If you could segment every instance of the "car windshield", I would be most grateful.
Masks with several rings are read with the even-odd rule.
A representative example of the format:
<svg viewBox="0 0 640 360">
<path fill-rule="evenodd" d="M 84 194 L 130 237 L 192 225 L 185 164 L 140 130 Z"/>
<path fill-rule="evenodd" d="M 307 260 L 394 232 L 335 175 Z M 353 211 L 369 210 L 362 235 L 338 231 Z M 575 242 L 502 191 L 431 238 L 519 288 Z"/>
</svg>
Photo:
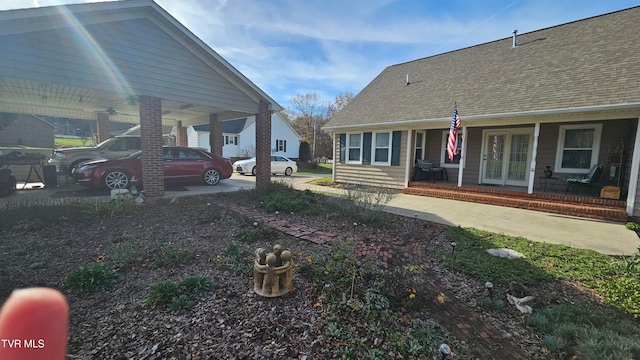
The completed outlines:
<svg viewBox="0 0 640 360">
<path fill-rule="evenodd" d="M 108 139 L 107 139 L 95 146 L 96 147 L 103 147 L 108 144 L 115 141 L 117 139 L 115 138 L 110 138 Z"/>
</svg>

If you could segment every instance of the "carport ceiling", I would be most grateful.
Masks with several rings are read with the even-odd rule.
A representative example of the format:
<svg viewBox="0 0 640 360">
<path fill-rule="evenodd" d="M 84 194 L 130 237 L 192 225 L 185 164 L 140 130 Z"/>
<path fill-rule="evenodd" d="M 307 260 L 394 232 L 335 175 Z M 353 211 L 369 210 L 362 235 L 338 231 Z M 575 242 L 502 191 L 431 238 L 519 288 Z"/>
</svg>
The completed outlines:
<svg viewBox="0 0 640 360">
<path fill-rule="evenodd" d="M 98 112 L 108 112 L 112 121 L 138 124 L 139 120 L 139 110 L 136 96 L 78 87 L 7 77 L 0 77 L 0 112 L 22 113 L 46 116 L 82 119 L 95 119 Z M 186 126 L 202 123 L 211 113 L 220 113 L 223 109 L 208 106 L 169 100 L 162 100 L 163 113 L 162 117 L 163 125 L 175 126 L 179 120 Z"/>
</svg>

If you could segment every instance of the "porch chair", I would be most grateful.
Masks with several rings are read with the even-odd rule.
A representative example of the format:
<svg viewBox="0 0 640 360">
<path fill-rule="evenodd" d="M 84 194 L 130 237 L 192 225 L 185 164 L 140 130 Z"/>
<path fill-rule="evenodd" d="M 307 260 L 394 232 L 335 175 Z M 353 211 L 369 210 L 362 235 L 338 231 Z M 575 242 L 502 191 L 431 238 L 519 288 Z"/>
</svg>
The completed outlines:
<svg viewBox="0 0 640 360">
<path fill-rule="evenodd" d="M 594 165 L 587 174 L 583 176 L 579 176 L 566 179 L 567 184 L 567 188 L 564 195 L 567 195 L 570 189 L 573 189 L 573 194 L 576 194 L 579 187 L 590 189 L 599 187 L 601 178 L 604 170 L 604 165 Z"/>
<path fill-rule="evenodd" d="M 446 168 L 438 166 L 433 166 L 433 163 L 429 162 L 425 160 L 418 160 L 417 162 L 418 168 L 417 166 L 416 173 L 418 170 L 426 174 L 425 179 L 428 180 L 430 176 L 432 180 L 435 184 L 435 175 L 437 172 L 440 176 L 440 180 L 446 179 L 448 183 L 448 176 Z M 414 180 L 416 177 L 414 172 L 414 174 Z"/>
</svg>

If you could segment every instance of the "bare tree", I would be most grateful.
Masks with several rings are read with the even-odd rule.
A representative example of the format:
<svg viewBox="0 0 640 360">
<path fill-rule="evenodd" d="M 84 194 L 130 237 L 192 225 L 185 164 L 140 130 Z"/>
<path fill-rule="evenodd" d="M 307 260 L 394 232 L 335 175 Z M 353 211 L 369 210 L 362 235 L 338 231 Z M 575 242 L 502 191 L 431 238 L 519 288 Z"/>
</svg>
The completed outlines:
<svg viewBox="0 0 640 360">
<path fill-rule="evenodd" d="M 295 108 L 296 116 L 293 124 L 296 129 L 305 140 L 311 142 L 312 146 L 312 158 L 314 162 L 317 156 L 316 151 L 317 147 L 316 142 L 320 128 L 326 121 L 325 115 L 324 113 L 327 106 L 325 101 L 322 101 L 317 93 L 313 92 L 311 92 L 304 94 L 298 94 L 291 99 L 291 102 Z"/>
</svg>

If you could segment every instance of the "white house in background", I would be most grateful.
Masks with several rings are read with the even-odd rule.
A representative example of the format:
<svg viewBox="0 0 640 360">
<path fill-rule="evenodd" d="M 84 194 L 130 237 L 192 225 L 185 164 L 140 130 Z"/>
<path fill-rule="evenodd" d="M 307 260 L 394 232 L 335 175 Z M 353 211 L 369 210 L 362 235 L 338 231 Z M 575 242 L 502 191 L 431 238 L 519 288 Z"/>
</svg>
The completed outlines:
<svg viewBox="0 0 640 360">
<path fill-rule="evenodd" d="M 255 156 L 255 116 L 248 117 L 224 121 L 222 124 L 223 142 L 223 156 L 230 158 L 247 158 Z M 272 114 L 271 135 L 271 153 L 284 156 L 290 158 L 299 158 L 299 145 L 302 139 L 289 122 L 278 113 Z M 188 146 L 210 149 L 210 127 L 209 123 L 199 125 L 189 126 L 187 130 Z"/>
</svg>

